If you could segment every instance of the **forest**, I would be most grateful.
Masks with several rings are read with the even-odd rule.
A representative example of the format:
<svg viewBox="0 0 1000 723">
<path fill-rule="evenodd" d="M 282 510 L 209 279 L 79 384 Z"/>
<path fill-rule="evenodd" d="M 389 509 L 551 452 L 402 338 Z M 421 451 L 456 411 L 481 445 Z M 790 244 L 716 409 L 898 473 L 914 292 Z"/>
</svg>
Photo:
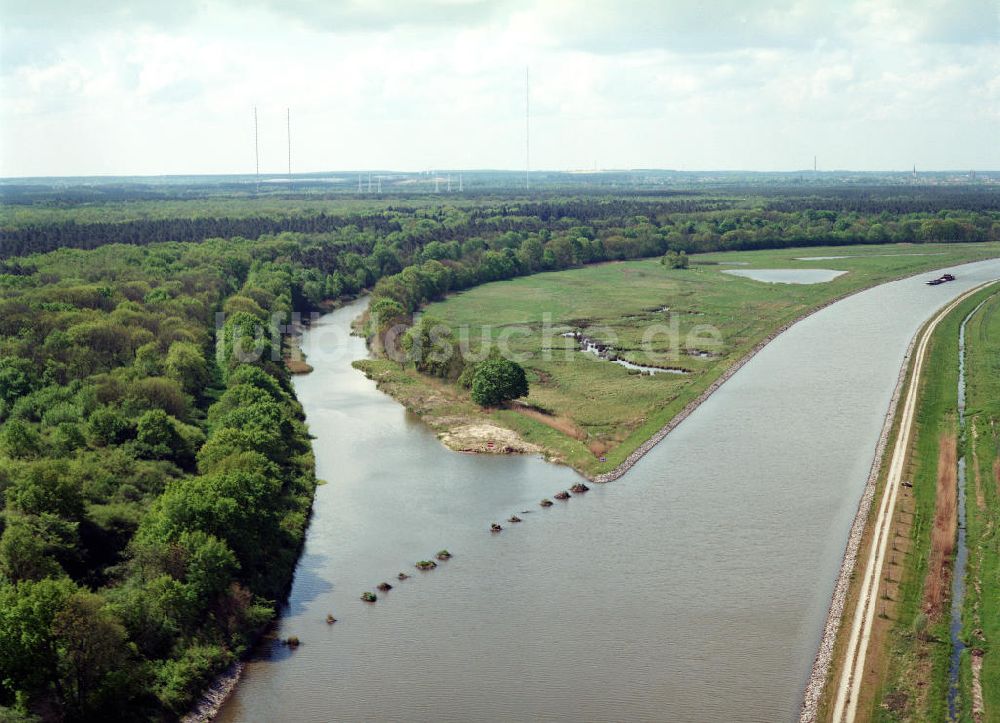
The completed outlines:
<svg viewBox="0 0 1000 723">
<path fill-rule="evenodd" d="M 904 190 L 895 187 L 775 192 L 757 188 L 710 192 L 637 193 L 624 197 L 546 194 L 540 198 L 498 197 L 455 197 L 446 201 L 420 196 L 351 201 L 343 195 L 303 194 L 268 196 L 258 202 L 238 197 L 213 197 L 188 201 L 142 201 L 97 203 L 10 203 L 0 208 L 0 259 L 62 248 L 95 248 L 108 242 L 139 245 L 165 241 L 201 241 L 208 238 L 256 237 L 281 233 L 336 234 L 347 231 L 383 235 L 412 234 L 418 221 L 439 241 L 466 241 L 500 232 L 531 234 L 545 229 L 553 232 L 584 224 L 600 229 L 617 229 L 619 234 L 639 223 L 649 223 L 679 250 L 698 251 L 896 241 L 995 241 L 1000 194 L 975 186 L 959 190 L 950 187 Z"/>
<path fill-rule="evenodd" d="M 212 676 L 248 651 L 273 618 L 287 591 L 306 529 L 316 482 L 307 427 L 284 365 L 278 324 L 329 303 L 371 292 L 388 324 L 449 293 L 490 281 L 597 262 L 703 251 L 853 243 L 1000 240 L 997 194 L 972 188 L 967 195 L 948 193 L 948 208 L 899 202 L 896 195 L 834 192 L 817 196 L 720 196 L 495 198 L 448 204 L 423 200 L 385 204 L 266 199 L 264 214 L 248 199 L 214 199 L 194 213 L 182 203 L 108 207 L 114 221 L 100 221 L 101 207 L 70 203 L 4 207 L 0 248 L 0 716 L 15 720 L 172 719 L 182 716 Z"/>
</svg>

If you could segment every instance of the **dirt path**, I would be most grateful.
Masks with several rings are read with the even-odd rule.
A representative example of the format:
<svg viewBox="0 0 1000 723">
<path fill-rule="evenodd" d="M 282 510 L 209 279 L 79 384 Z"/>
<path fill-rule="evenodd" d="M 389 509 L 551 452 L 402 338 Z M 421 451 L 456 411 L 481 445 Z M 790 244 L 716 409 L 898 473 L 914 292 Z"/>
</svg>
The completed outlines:
<svg viewBox="0 0 1000 723">
<path fill-rule="evenodd" d="M 898 436 L 892 454 L 888 475 L 873 530 L 874 538 L 866 564 L 857 606 L 851 625 L 850 636 L 836 693 L 832 720 L 836 723 L 852 723 L 856 717 L 858 697 L 857 692 L 864 675 L 866 656 L 878 598 L 877 594 L 887 551 L 891 543 L 891 526 L 912 430 L 919 384 L 929 341 L 934 330 L 943 318 L 968 297 L 995 281 L 991 281 L 971 289 L 951 302 L 926 325 L 917 344 L 914 364 L 903 407 Z"/>
</svg>

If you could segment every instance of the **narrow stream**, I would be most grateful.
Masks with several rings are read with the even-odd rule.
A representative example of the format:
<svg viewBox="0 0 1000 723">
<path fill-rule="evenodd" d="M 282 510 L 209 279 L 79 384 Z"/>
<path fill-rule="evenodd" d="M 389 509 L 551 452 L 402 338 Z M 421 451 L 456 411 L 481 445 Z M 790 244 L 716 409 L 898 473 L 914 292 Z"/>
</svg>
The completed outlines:
<svg viewBox="0 0 1000 723">
<path fill-rule="evenodd" d="M 561 336 L 575 339 L 580 345 L 579 351 L 593 355 L 600 359 L 614 363 L 630 370 L 636 371 L 641 374 L 652 375 L 663 373 L 683 375 L 691 373 L 684 369 L 677 368 L 657 367 L 637 364 L 620 357 L 614 348 L 603 345 L 578 331 L 572 331 L 561 334 Z"/>
<path fill-rule="evenodd" d="M 958 519 L 957 545 L 952 582 L 950 634 L 951 646 L 948 698 L 949 719 L 953 721 L 958 720 L 959 681 L 961 658 L 965 645 L 962 635 L 962 611 L 966 586 L 965 577 L 968 557 L 966 515 L 966 448 L 965 431 L 966 386 L 965 363 L 966 354 L 965 337 L 967 323 L 989 299 L 985 299 L 964 318 L 960 327 L 959 348 L 958 410 L 962 453 L 958 461 L 958 473 L 957 477 L 958 491 L 957 509 Z"/>
</svg>

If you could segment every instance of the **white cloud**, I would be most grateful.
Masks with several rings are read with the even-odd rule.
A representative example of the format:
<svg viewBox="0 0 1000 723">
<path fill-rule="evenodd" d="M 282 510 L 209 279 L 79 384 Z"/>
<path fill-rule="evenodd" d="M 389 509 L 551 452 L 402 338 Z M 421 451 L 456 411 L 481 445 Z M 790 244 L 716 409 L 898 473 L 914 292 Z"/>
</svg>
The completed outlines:
<svg viewBox="0 0 1000 723">
<path fill-rule="evenodd" d="M 602 166 L 783 169 L 807 167 L 816 152 L 826 168 L 1000 167 L 1000 49 L 996 4 L 988 0 L 857 0 L 853 3 L 748 0 L 690 1 L 449 0 L 316 2 L 260 0 L 245 5 L 189 1 L 174 4 L 102 2 L 84 13 L 75 5 L 3 0 L 0 136 L 0 175 L 135 173 L 245 172 L 253 169 L 252 106 L 259 106 L 262 164 L 270 172 L 285 167 L 285 107 L 292 107 L 294 166 L 302 171 L 359 168 L 518 167 L 523 161 L 524 66 L 531 64 L 533 166 L 555 168 Z"/>
</svg>

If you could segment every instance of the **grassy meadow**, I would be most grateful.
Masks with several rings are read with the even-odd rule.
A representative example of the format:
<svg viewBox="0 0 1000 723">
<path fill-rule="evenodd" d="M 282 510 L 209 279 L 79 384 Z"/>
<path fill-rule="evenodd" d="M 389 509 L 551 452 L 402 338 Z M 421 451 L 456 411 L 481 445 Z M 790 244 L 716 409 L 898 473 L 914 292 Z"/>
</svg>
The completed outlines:
<svg viewBox="0 0 1000 723">
<path fill-rule="evenodd" d="M 655 259 L 600 264 L 571 270 L 545 273 L 482 285 L 428 306 L 425 311 L 467 337 L 474 353 L 486 342 L 503 345 L 525 365 L 532 389 L 524 404 L 497 410 L 479 410 L 460 387 L 431 379 L 385 359 L 358 364 L 386 390 L 441 432 L 469 422 L 487 421 L 516 431 L 525 441 L 540 447 L 551 457 L 592 476 L 613 468 L 764 338 L 783 325 L 830 300 L 888 280 L 961 262 L 1000 255 L 999 244 L 898 244 L 877 246 L 823 247 L 694 255 L 690 269 L 667 269 Z M 831 281 L 817 284 L 769 284 L 725 274 L 723 269 L 830 268 L 849 272 Z M 577 340 L 559 335 L 574 330 L 614 347 L 622 359 L 640 364 L 685 370 L 684 374 L 641 375 L 578 350 Z M 846 258 L 806 261 L 797 259 L 813 256 L 842 256 Z M 646 346 L 641 342 L 653 325 L 658 331 Z"/>
<path fill-rule="evenodd" d="M 1000 536 L 996 527 L 1000 522 L 1000 295 L 996 295 L 971 319 L 966 329 L 967 361 L 967 433 L 964 441 L 967 457 L 967 524 L 969 550 L 969 574 L 962 625 L 966 631 L 982 630 L 982 635 L 969 634 L 966 640 L 971 649 L 984 651 L 981 660 L 981 683 L 984 699 L 985 720 L 1000 720 L 1000 575 Z M 963 682 L 971 677 L 971 656 L 967 655 L 963 661 Z M 965 711 L 972 707 L 966 698 Z"/>
</svg>

